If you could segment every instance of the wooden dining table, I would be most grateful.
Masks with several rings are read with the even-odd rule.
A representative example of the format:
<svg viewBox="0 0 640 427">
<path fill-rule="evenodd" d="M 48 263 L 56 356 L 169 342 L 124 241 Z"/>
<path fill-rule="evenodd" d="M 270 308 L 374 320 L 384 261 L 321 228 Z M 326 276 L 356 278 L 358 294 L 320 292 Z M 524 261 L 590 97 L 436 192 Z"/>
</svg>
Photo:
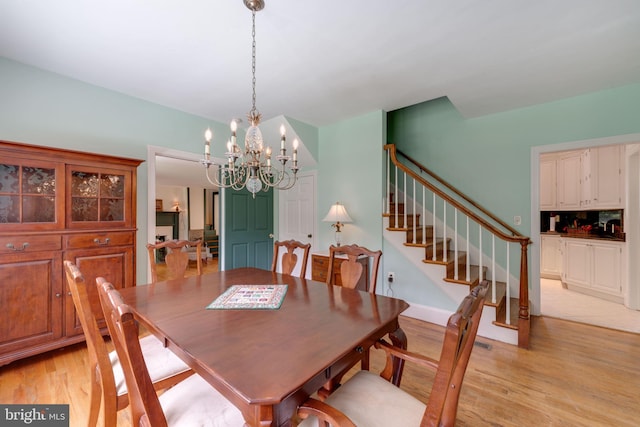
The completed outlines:
<svg viewBox="0 0 640 427">
<path fill-rule="evenodd" d="M 358 361 L 376 340 L 388 336 L 396 345 L 406 348 L 406 338 L 399 326 L 398 317 L 409 305 L 403 300 L 330 285 L 254 268 L 241 268 L 122 289 L 121 294 L 138 319 L 147 329 L 165 342 L 168 347 L 229 400 L 241 410 L 248 426 L 290 426 L 300 403 Z M 278 309 L 207 309 L 209 305 L 233 285 L 272 284 L 288 285 L 285 296 Z"/>
</svg>

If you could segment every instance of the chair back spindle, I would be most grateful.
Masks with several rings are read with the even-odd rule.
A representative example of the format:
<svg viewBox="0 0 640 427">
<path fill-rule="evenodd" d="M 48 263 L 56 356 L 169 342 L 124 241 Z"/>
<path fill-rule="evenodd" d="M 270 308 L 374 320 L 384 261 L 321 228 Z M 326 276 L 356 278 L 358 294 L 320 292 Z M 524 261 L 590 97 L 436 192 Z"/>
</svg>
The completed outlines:
<svg viewBox="0 0 640 427">
<path fill-rule="evenodd" d="M 130 309 L 123 301 L 120 294 L 111 284 L 101 277 L 96 279 L 101 301 L 110 333 L 113 339 L 113 343 L 120 358 L 126 380 L 129 390 L 132 419 L 133 425 L 145 425 L 163 427 L 168 425 L 146 367 L 138 338 L 139 330 L 133 314 Z"/>
<path fill-rule="evenodd" d="M 450 318 L 447 325 L 437 373 L 435 377 L 425 415 L 425 419 L 428 425 L 448 425 L 453 426 L 455 423 L 460 391 L 477 334 L 486 293 L 490 283 L 485 281 L 480 285 L 475 287 L 460 305 L 458 309 Z"/>
<path fill-rule="evenodd" d="M 348 259 L 340 264 L 340 274 L 342 286 L 352 289 L 356 287 L 364 274 L 369 275 L 368 282 L 369 283 L 367 291 L 375 294 L 377 281 L 379 264 L 382 253 L 380 250 L 372 251 L 365 247 L 352 244 L 354 245 L 338 246 L 331 245 L 329 249 L 330 254 L 327 278 L 327 283 L 335 286 L 335 281 L 334 262 L 336 255 L 346 255 Z M 358 262 L 359 257 L 369 257 L 370 261 L 370 271 L 364 271 L 363 265 Z"/>
<path fill-rule="evenodd" d="M 278 270 L 278 261 L 280 257 L 280 271 L 283 274 L 291 275 L 295 270 L 297 265 L 300 265 L 299 277 L 304 278 L 306 273 L 308 258 L 311 245 L 294 240 L 287 240 L 285 241 L 278 241 L 274 242 L 274 252 L 272 266 L 272 271 L 275 272 Z M 298 250 L 298 254 L 294 253 Z M 282 253 L 281 258 L 280 253 Z"/>
<path fill-rule="evenodd" d="M 156 251 L 164 249 L 168 252 L 165 256 L 165 262 L 167 267 L 169 280 L 184 277 L 189 261 L 189 249 L 195 248 L 197 274 L 202 275 L 202 239 L 193 241 L 183 240 L 171 240 L 154 244 L 147 244 L 147 247 L 151 269 L 151 282 L 154 283 L 158 281 L 157 265 L 156 261 L 157 257 Z"/>
<path fill-rule="evenodd" d="M 90 362 L 90 378 L 91 386 L 90 395 L 89 426 L 96 426 L 100 410 L 101 402 L 104 401 L 103 415 L 105 426 L 116 426 L 117 410 L 127 407 L 128 401 L 127 395 L 118 396 L 116 389 L 112 363 L 106 344 L 103 338 L 95 315 L 91 307 L 91 302 L 84 277 L 79 269 L 73 262 L 65 260 L 64 265 L 67 282 L 73 301 L 76 312 L 84 333 Z"/>
</svg>

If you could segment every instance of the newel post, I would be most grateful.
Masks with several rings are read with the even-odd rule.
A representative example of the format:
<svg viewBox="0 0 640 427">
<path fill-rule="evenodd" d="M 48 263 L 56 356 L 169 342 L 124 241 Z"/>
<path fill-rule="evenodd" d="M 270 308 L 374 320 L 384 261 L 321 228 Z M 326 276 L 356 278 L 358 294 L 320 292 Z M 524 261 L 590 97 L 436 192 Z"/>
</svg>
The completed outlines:
<svg viewBox="0 0 640 427">
<path fill-rule="evenodd" d="M 521 241 L 521 254 L 520 277 L 519 302 L 518 331 L 518 347 L 528 349 L 529 347 L 530 323 L 528 287 L 528 265 L 527 248 L 529 243 L 529 239 Z"/>
</svg>

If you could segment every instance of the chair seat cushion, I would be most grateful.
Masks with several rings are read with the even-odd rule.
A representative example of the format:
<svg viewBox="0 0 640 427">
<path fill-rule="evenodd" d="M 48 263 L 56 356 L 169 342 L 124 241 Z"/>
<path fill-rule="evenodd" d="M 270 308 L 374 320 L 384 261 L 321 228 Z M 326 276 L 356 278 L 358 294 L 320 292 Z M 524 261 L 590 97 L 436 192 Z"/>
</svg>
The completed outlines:
<svg viewBox="0 0 640 427">
<path fill-rule="evenodd" d="M 169 426 L 185 427 L 194 426 L 238 427 L 243 426 L 245 422 L 241 412 L 212 386 L 198 375 L 194 374 L 175 386 L 169 389 L 159 396 L 160 402 Z"/>
<path fill-rule="evenodd" d="M 407 426 L 405 427 L 419 426 L 425 411 L 426 405 L 404 391 L 396 387 L 376 374 L 366 371 L 359 371 L 326 399 L 325 403 L 339 410 L 349 417 L 357 426 L 372 427 Z M 301 423 L 299 427 L 308 427 L 318 425 L 315 417 L 309 417 Z"/>
<path fill-rule="evenodd" d="M 164 347 L 163 343 L 153 335 L 147 335 L 140 338 L 140 343 L 142 351 L 152 382 L 163 380 L 190 369 L 186 364 L 171 351 Z M 112 351 L 109 355 L 112 364 L 117 394 L 122 395 L 128 393 L 123 371 L 116 352 Z"/>
</svg>

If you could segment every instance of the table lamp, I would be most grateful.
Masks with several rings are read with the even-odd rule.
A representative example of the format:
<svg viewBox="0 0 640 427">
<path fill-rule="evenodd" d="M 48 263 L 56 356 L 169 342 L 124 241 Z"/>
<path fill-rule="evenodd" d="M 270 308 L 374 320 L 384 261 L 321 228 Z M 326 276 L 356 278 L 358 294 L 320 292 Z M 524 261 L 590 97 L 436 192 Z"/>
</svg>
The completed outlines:
<svg viewBox="0 0 640 427">
<path fill-rule="evenodd" d="M 341 229 L 344 223 L 349 223 L 353 221 L 347 212 L 344 206 L 337 201 L 334 205 L 332 205 L 328 213 L 323 220 L 323 222 L 333 222 L 332 227 L 335 228 L 335 237 L 336 245 L 340 247 L 341 241 Z"/>
</svg>

